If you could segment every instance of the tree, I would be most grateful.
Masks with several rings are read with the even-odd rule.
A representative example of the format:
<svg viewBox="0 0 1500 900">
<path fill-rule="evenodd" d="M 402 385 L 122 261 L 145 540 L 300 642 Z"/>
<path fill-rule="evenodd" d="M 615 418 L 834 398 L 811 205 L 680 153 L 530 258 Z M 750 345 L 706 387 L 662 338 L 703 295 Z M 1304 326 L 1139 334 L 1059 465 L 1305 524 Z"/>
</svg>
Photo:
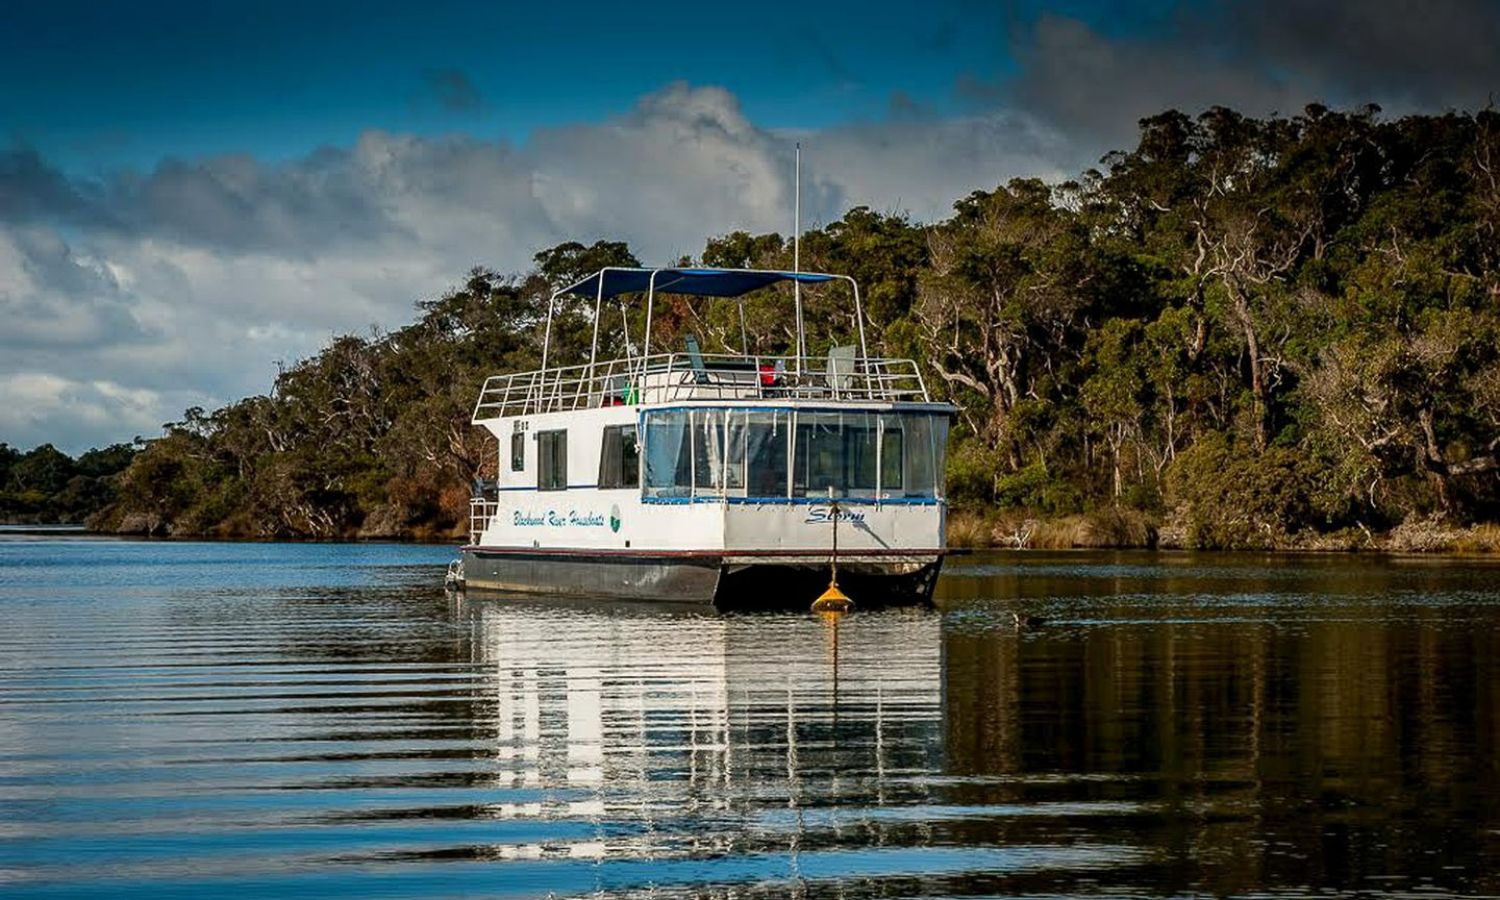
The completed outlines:
<svg viewBox="0 0 1500 900">
<path fill-rule="evenodd" d="M 992 192 L 978 192 L 957 203 L 955 217 L 930 231 L 931 268 L 921 283 L 918 317 L 924 346 L 939 377 L 953 390 L 971 430 L 993 446 L 1004 447 L 1011 469 L 1021 468 L 1024 434 L 1017 431 L 1017 413 L 1027 399 L 1043 404 L 1051 401 L 1064 369 L 1076 364 L 1086 333 L 1083 327 L 1091 316 L 1108 310 L 1118 274 L 1109 270 L 1117 261 L 1098 251 L 1077 215 L 1052 203 L 1051 190 L 1038 180 L 1017 180 Z"/>
<path fill-rule="evenodd" d="M 1109 447 L 1111 462 L 1111 495 L 1117 503 L 1124 492 L 1122 453 L 1128 441 L 1139 439 L 1143 412 L 1146 407 L 1146 367 L 1137 350 L 1144 338 L 1144 330 L 1137 321 L 1116 318 L 1109 320 L 1090 337 L 1088 350 L 1092 373 L 1082 384 L 1080 399 L 1090 421 Z"/>
<path fill-rule="evenodd" d="M 10 466 L 9 477 L 12 490 L 46 496 L 60 492 L 76 473 L 75 461 L 49 443 L 41 445 L 22 455 Z"/>
</svg>

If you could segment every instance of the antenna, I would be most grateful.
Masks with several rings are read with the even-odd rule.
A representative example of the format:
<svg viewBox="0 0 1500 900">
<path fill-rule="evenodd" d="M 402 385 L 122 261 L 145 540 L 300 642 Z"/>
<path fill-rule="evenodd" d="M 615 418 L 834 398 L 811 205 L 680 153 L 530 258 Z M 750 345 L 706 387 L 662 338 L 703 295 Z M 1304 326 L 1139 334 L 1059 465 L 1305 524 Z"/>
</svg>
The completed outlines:
<svg viewBox="0 0 1500 900">
<path fill-rule="evenodd" d="M 794 252 L 793 275 L 800 275 L 800 201 L 801 155 L 800 141 L 795 146 L 794 205 L 794 231 L 793 236 Z M 805 349 L 802 307 L 800 289 L 800 279 L 794 279 L 794 295 L 796 335 L 796 371 L 800 375 Z"/>
</svg>

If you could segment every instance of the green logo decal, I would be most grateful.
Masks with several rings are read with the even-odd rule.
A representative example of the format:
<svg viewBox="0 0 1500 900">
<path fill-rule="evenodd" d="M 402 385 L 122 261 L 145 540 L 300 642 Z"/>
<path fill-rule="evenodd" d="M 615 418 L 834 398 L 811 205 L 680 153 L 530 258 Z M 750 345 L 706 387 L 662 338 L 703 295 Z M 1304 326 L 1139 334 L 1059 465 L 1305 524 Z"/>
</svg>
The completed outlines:
<svg viewBox="0 0 1500 900">
<path fill-rule="evenodd" d="M 609 523 L 612 532 L 618 533 L 622 524 L 621 513 L 617 504 L 611 506 L 610 512 Z"/>
</svg>

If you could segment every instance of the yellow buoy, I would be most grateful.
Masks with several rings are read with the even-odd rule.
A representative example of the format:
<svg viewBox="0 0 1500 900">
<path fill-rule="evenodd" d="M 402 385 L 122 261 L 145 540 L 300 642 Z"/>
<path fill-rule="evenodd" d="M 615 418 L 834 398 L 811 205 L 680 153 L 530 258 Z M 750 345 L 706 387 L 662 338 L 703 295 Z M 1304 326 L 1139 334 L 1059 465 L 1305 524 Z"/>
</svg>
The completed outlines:
<svg viewBox="0 0 1500 900">
<path fill-rule="evenodd" d="M 853 601 L 840 590 L 836 583 L 830 583 L 828 589 L 814 601 L 811 609 L 815 612 L 850 612 L 853 608 Z"/>
</svg>

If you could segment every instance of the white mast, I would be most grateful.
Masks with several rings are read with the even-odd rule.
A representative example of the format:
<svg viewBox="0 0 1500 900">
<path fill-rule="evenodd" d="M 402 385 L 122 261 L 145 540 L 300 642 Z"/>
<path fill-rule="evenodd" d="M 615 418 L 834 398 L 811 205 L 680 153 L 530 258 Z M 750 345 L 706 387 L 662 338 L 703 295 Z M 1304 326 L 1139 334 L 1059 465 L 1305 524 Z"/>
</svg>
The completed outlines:
<svg viewBox="0 0 1500 900">
<path fill-rule="evenodd" d="M 793 270 L 794 274 L 800 274 L 800 180 L 801 164 L 800 141 L 795 146 L 794 205 L 794 257 Z M 796 339 L 796 370 L 800 375 L 805 349 L 802 308 L 800 292 L 800 279 L 794 279 L 794 292 Z"/>
</svg>

